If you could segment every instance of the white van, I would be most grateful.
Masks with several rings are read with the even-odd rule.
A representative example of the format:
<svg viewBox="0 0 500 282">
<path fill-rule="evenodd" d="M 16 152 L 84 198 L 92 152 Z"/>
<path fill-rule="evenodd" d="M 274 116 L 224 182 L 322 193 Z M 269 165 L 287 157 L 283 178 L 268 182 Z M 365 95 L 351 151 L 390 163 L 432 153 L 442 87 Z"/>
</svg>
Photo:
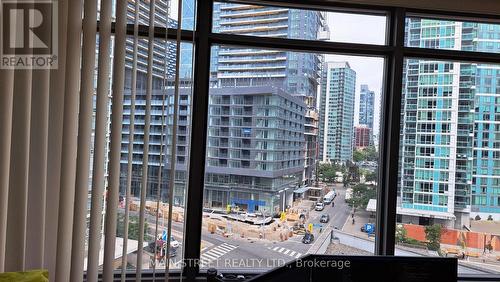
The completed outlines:
<svg viewBox="0 0 500 282">
<path fill-rule="evenodd" d="M 334 199 L 336 195 L 336 192 L 335 191 L 331 191 L 327 193 L 323 198 L 323 202 L 327 205 L 331 203 Z"/>
</svg>

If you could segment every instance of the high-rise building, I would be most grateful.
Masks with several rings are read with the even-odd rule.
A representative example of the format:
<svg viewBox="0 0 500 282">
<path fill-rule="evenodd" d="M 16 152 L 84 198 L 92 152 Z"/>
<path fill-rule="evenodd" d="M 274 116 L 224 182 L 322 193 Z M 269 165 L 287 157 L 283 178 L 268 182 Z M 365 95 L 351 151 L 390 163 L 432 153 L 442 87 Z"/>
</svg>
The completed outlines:
<svg viewBox="0 0 500 282">
<path fill-rule="evenodd" d="M 401 142 L 400 181 L 398 204 L 398 211 L 404 222 L 413 222 L 422 224 L 439 223 L 460 228 L 476 215 L 500 217 L 500 183 L 497 178 L 500 167 L 500 154 L 495 153 L 500 147 L 495 121 L 500 119 L 500 115 L 496 114 L 500 97 L 495 81 L 499 81 L 500 74 L 495 66 L 466 63 L 430 61 L 406 59 Z M 498 26 L 483 24 L 409 18 L 406 33 L 408 46 L 434 48 L 492 52 L 500 52 L 500 40 L 491 35 L 500 33 Z"/>
<path fill-rule="evenodd" d="M 210 100 L 208 132 L 207 155 L 204 202 L 207 207 L 225 209 L 227 205 L 235 205 L 250 212 L 258 211 L 275 212 L 282 210 L 283 203 L 291 203 L 285 198 L 291 196 L 293 190 L 300 182 L 304 168 L 304 127 L 306 107 L 302 100 L 292 96 L 278 88 L 265 86 L 256 87 L 216 88 L 211 89 Z"/>
<path fill-rule="evenodd" d="M 176 44 L 172 41 L 156 40 L 153 45 L 154 51 L 154 58 L 152 83 L 148 162 L 148 180 L 146 190 L 146 198 L 157 198 L 159 186 L 162 200 L 166 200 L 170 174 L 172 145 L 173 115 L 174 92 L 173 83 L 175 72 L 175 64 Z M 146 103 L 148 40 L 140 38 L 137 47 L 137 86 L 136 90 L 133 151 L 131 185 L 132 196 L 140 197 L 141 182 L 143 169 L 145 116 Z M 187 167 L 190 114 L 191 89 L 182 83 L 179 93 L 178 120 L 176 136 L 176 154 L 174 204 L 184 205 L 184 197 Z M 122 134 L 122 147 L 120 188 L 123 195 L 127 184 L 128 164 L 128 149 L 130 128 L 132 75 L 134 43 L 132 38 L 127 38 L 126 49 L 124 106 Z M 156 1 L 155 20 L 155 25 L 173 28 L 177 27 L 177 22 L 168 17 L 169 1 Z M 181 80 L 190 76 L 191 72 L 191 64 L 182 62 L 191 59 L 190 46 L 183 43 L 181 47 Z M 139 23 L 148 24 L 149 5 L 145 2 L 140 6 Z M 135 1 L 128 1 L 128 22 L 133 22 L 135 17 Z M 162 169 L 161 179 L 158 178 L 160 169 Z"/>
<path fill-rule="evenodd" d="M 303 185 L 311 185 L 314 180 L 314 174 L 318 160 L 318 151 L 319 117 L 318 110 L 309 106 L 305 116 L 305 132 L 304 130 L 305 138 L 305 158 L 303 180 Z"/>
<path fill-rule="evenodd" d="M 211 102 L 220 99 L 256 101 L 246 105 L 230 104 L 228 113 L 226 106 L 210 104 L 209 120 L 224 120 L 223 124 L 210 123 L 208 134 L 205 202 L 206 206 L 226 208 L 225 204 L 236 204 L 249 210 L 264 209 L 272 211 L 290 201 L 294 188 L 311 181 L 316 160 L 317 122 L 315 115 L 316 94 L 323 57 L 313 53 L 299 53 L 220 46 L 214 46 L 212 50 L 211 67 Z M 288 9 L 250 5 L 223 3 L 215 3 L 214 8 L 214 30 L 223 33 L 234 33 L 247 35 L 296 36 L 306 36 L 310 39 L 317 39 L 319 33 L 326 29 L 324 14 L 316 11 Z M 147 197 L 156 197 L 158 184 L 158 170 L 163 167 L 161 195 L 165 200 L 169 175 L 172 134 L 173 90 L 168 82 L 174 78 L 175 44 L 157 41 L 154 45 L 159 62 L 168 62 L 166 66 L 155 62 L 152 100 Z M 147 68 L 147 40 L 143 38 L 138 51 L 138 84 L 135 121 L 135 138 L 132 185 L 133 195 L 139 195 L 142 166 L 143 142 L 146 77 L 142 73 Z M 177 137 L 176 190 L 173 201 L 177 204 L 183 204 L 187 168 L 191 93 L 189 88 L 181 88 L 177 133 Z M 283 116 L 267 117 L 268 111 L 261 110 L 258 101 L 265 98 L 272 101 L 282 99 L 286 102 L 270 106 L 269 110 L 277 113 L 294 105 L 302 109 L 293 118 L 301 122 L 301 129 L 289 129 L 296 131 L 293 136 L 288 136 L 287 130 L 280 131 L 276 127 L 260 128 L 261 122 L 265 127 L 284 123 Z M 128 132 L 130 120 L 130 91 L 125 91 L 122 166 L 122 188 L 126 184 Z M 180 70 L 181 79 L 191 77 L 191 45 L 183 43 L 181 47 Z M 242 130 L 240 123 L 245 123 L 250 131 L 246 133 L 245 148 L 216 146 L 213 142 L 233 144 L 243 136 L 220 136 L 216 134 L 230 130 L 232 134 L 236 134 L 237 129 Z M 194 28 L 194 1 L 183 0 L 183 28 L 190 29 Z M 265 141 L 263 146 L 258 136 L 267 134 L 295 140 L 289 144 L 270 144 L 276 141 Z M 132 44 L 127 44 L 126 87 L 130 87 L 132 59 Z M 229 192 L 228 183 L 238 183 L 238 193 Z M 146 21 L 147 9 L 143 5 L 140 21 Z M 176 27 L 177 23 L 169 18 L 168 27 Z M 160 147 L 162 143 L 164 155 L 160 164 Z M 162 1 L 165 5 L 163 10 L 168 11 L 168 1 Z M 217 107 L 224 115 L 213 114 Z M 250 112 L 256 116 L 240 116 Z M 239 159 L 237 152 L 248 159 Z M 134 13 L 129 12 L 130 22 Z M 233 168 L 229 173 L 224 169 Z M 132 1 L 129 11 L 133 11 Z M 168 101 L 164 105 L 163 96 Z M 286 146 L 285 150 L 276 148 Z M 288 112 L 297 111 L 290 108 Z M 162 132 L 162 121 L 165 126 Z M 213 141 L 221 138 L 226 140 Z"/>
<path fill-rule="evenodd" d="M 320 133 L 319 137 L 320 143 L 320 159 L 324 162 L 339 162 L 343 163 L 352 160 L 353 151 L 354 129 L 354 115 L 356 72 L 350 66 L 348 62 L 328 62 L 323 70 L 320 94 L 320 119 L 319 123 Z"/>
<path fill-rule="evenodd" d="M 472 219 L 478 216 L 483 219 L 491 217 L 495 220 L 500 220 L 500 127 L 498 123 L 500 119 L 500 69 L 499 65 L 473 64 L 467 68 L 474 75 L 467 80 L 475 82 L 474 109 L 474 131 L 472 183 L 471 212 Z M 469 41 L 475 51 L 500 53 L 500 25 L 494 24 L 464 24 L 463 28 L 474 37 Z"/>
<path fill-rule="evenodd" d="M 319 74 L 323 57 L 319 54 L 243 48 L 238 48 L 226 46 L 220 46 L 216 48 L 217 57 L 212 62 L 213 67 L 216 67 L 216 79 L 218 87 L 263 86 L 274 86 L 282 89 L 294 96 L 300 96 L 311 106 L 315 106 Z M 321 32 L 327 30 L 325 12 L 307 10 L 289 9 L 280 7 L 262 6 L 226 3 L 215 3 L 214 8 L 214 31 L 224 34 L 233 34 L 296 38 L 317 40 Z"/>
<path fill-rule="evenodd" d="M 375 96 L 375 92 L 370 90 L 368 86 L 369 85 L 361 84 L 360 92 L 359 115 L 359 125 L 365 125 L 373 131 L 374 127 L 374 110 Z"/>
<path fill-rule="evenodd" d="M 360 126 L 355 126 L 355 140 L 354 147 L 357 149 L 362 149 L 367 147 L 371 145 L 372 131 L 368 126 L 364 125 L 358 125 Z"/>
<path fill-rule="evenodd" d="M 218 148 L 219 155 L 228 155 L 227 159 L 219 159 L 225 165 L 239 165 L 246 166 L 229 170 L 214 169 L 216 161 L 208 154 L 207 169 L 207 182 L 205 186 L 205 204 L 214 208 L 220 203 L 237 205 L 245 209 L 254 210 L 260 207 L 274 212 L 291 203 L 294 188 L 311 182 L 316 161 L 317 121 L 315 111 L 317 90 L 323 58 L 320 54 L 229 47 L 231 46 L 214 46 L 212 50 L 211 69 L 211 95 L 222 95 L 231 101 L 243 98 L 249 101 L 260 101 L 264 92 L 271 96 L 265 98 L 272 101 L 284 100 L 264 111 L 259 111 L 260 105 L 249 103 L 242 108 L 235 103 L 236 110 L 255 114 L 251 116 L 241 117 L 239 112 L 231 112 L 220 119 L 246 123 L 248 147 L 240 153 L 252 158 L 242 161 L 235 155 L 223 148 Z M 324 12 L 290 9 L 285 8 L 226 3 L 215 3 L 214 8 L 214 31 L 224 34 L 233 34 L 297 38 L 316 39 L 321 32 L 326 30 L 326 21 Z M 287 129 L 278 130 L 275 126 L 280 125 L 286 127 L 287 122 L 301 123 L 299 131 L 288 136 Z M 295 107 L 303 108 L 300 113 L 296 113 L 289 122 L 281 119 L 288 114 L 280 111 L 291 112 L 292 101 Z M 259 135 L 284 139 L 273 145 L 276 141 L 264 141 L 265 147 L 260 147 Z M 254 124 L 258 119 L 262 119 L 264 128 Z M 279 113 L 280 116 L 268 117 L 269 111 Z M 263 156 L 268 161 L 257 166 Z M 234 130 L 239 128 L 220 128 L 221 131 Z M 238 189 L 228 188 L 239 182 Z M 231 185 L 220 182 L 230 179 Z M 215 137 L 213 133 L 210 128 L 208 135 Z M 216 150 L 210 144 L 208 150 Z M 236 97 L 234 93 L 241 93 L 245 93 Z M 260 151 L 259 155 L 251 150 Z M 229 139 L 239 137 L 231 135 Z M 214 118 L 210 112 L 210 119 Z"/>
</svg>

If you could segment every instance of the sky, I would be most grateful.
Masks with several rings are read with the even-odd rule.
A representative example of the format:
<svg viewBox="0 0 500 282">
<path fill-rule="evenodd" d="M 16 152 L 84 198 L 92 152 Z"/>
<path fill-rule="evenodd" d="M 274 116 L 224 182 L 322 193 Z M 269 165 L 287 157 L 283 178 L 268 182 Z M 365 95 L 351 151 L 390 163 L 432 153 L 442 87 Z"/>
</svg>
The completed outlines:
<svg viewBox="0 0 500 282">
<path fill-rule="evenodd" d="M 385 40 L 386 21 L 385 17 L 378 16 L 358 15 L 342 13 L 328 13 L 327 17 L 327 21 L 330 31 L 330 40 L 337 42 L 361 43 L 370 44 L 384 44 Z M 375 92 L 374 132 L 377 136 L 379 132 L 381 101 L 381 93 L 383 85 L 383 81 L 384 59 L 375 57 L 347 56 L 327 54 L 325 61 L 348 61 L 351 67 L 356 73 L 356 99 L 354 124 L 357 125 L 359 120 L 359 96 L 361 84 L 367 84 L 370 90 Z"/>
</svg>

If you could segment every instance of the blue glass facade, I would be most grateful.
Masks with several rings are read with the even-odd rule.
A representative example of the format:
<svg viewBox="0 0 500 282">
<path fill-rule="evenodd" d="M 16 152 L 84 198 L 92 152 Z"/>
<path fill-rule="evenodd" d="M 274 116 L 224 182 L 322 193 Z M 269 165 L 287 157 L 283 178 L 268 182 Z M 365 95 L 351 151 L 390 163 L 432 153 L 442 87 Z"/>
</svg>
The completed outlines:
<svg viewBox="0 0 500 282">
<path fill-rule="evenodd" d="M 478 213 L 500 213 L 497 184 L 500 171 L 497 167 L 500 154 L 495 151 L 500 148 L 500 135 L 495 135 L 496 121 L 500 121 L 500 116 L 496 119 L 499 74 L 496 70 L 499 66 L 453 62 L 430 61 L 410 59 L 405 61 L 401 147 L 399 200 L 400 214 L 418 217 L 428 217 L 459 228 Z M 498 25 L 470 23 L 409 18 L 407 22 L 406 35 L 406 46 L 417 47 L 492 52 L 500 52 L 498 46 L 500 30 Z"/>
<path fill-rule="evenodd" d="M 359 125 L 366 125 L 373 133 L 374 125 L 374 110 L 375 96 L 375 92 L 370 90 L 367 85 L 361 84 L 360 94 L 359 115 Z"/>
<path fill-rule="evenodd" d="M 337 162 L 344 163 L 347 161 L 352 161 L 353 151 L 354 129 L 354 114 L 356 73 L 347 62 L 328 62 L 323 72 L 320 94 L 320 109 L 319 136 L 320 144 L 319 146 L 320 154 L 319 158 L 324 162 Z"/>
<path fill-rule="evenodd" d="M 484 219 L 492 215 L 498 220 L 500 216 L 500 106 L 500 67 L 497 65 L 491 65 L 479 64 L 474 67 L 475 71 L 476 90 L 474 102 L 475 106 L 474 117 L 474 137 L 472 199 L 472 212 Z M 473 50 L 478 51 L 500 53 L 500 25 L 482 24 L 477 24 L 472 28 L 473 40 Z"/>
</svg>

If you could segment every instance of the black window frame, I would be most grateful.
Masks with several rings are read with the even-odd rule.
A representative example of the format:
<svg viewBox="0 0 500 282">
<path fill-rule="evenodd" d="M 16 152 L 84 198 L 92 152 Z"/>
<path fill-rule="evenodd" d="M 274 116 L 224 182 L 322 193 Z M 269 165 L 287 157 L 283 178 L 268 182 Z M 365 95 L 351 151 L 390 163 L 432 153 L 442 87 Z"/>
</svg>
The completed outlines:
<svg viewBox="0 0 500 282">
<path fill-rule="evenodd" d="M 208 115 L 208 105 L 211 47 L 215 45 L 229 45 L 255 48 L 278 49 L 286 51 L 326 53 L 345 55 L 384 57 L 384 68 L 380 139 L 379 183 L 377 201 L 375 255 L 395 255 L 396 206 L 398 179 L 397 173 L 399 164 L 399 152 L 402 85 L 404 59 L 424 59 L 481 63 L 500 64 L 500 54 L 468 51 L 406 47 L 404 41 L 406 17 L 416 17 L 479 22 L 498 23 L 498 16 L 473 13 L 416 9 L 378 5 L 373 5 L 333 2 L 326 0 L 196 0 L 195 30 L 181 30 L 181 41 L 188 43 L 194 43 L 193 72 L 192 82 L 193 86 L 191 143 L 198 146 L 190 146 L 190 156 L 200 156 L 189 161 L 188 189 L 185 220 L 183 258 L 185 262 L 181 274 L 189 279 L 202 275 L 198 265 L 191 262 L 199 260 L 202 226 L 202 208 L 204 184 Z M 386 44 L 382 45 L 279 38 L 250 36 L 233 34 L 212 33 L 213 6 L 214 2 L 223 2 L 277 6 L 289 8 L 386 16 Z M 154 27 L 154 37 L 160 39 L 177 40 L 177 28 Z M 499 275 L 467 275 L 459 273 L 459 281 L 498 281 Z M 146 25 L 139 25 L 138 33 L 139 37 L 148 37 L 150 28 Z M 134 24 L 127 24 L 127 36 L 134 36 Z M 114 22 L 111 31 L 115 32 Z"/>
</svg>

